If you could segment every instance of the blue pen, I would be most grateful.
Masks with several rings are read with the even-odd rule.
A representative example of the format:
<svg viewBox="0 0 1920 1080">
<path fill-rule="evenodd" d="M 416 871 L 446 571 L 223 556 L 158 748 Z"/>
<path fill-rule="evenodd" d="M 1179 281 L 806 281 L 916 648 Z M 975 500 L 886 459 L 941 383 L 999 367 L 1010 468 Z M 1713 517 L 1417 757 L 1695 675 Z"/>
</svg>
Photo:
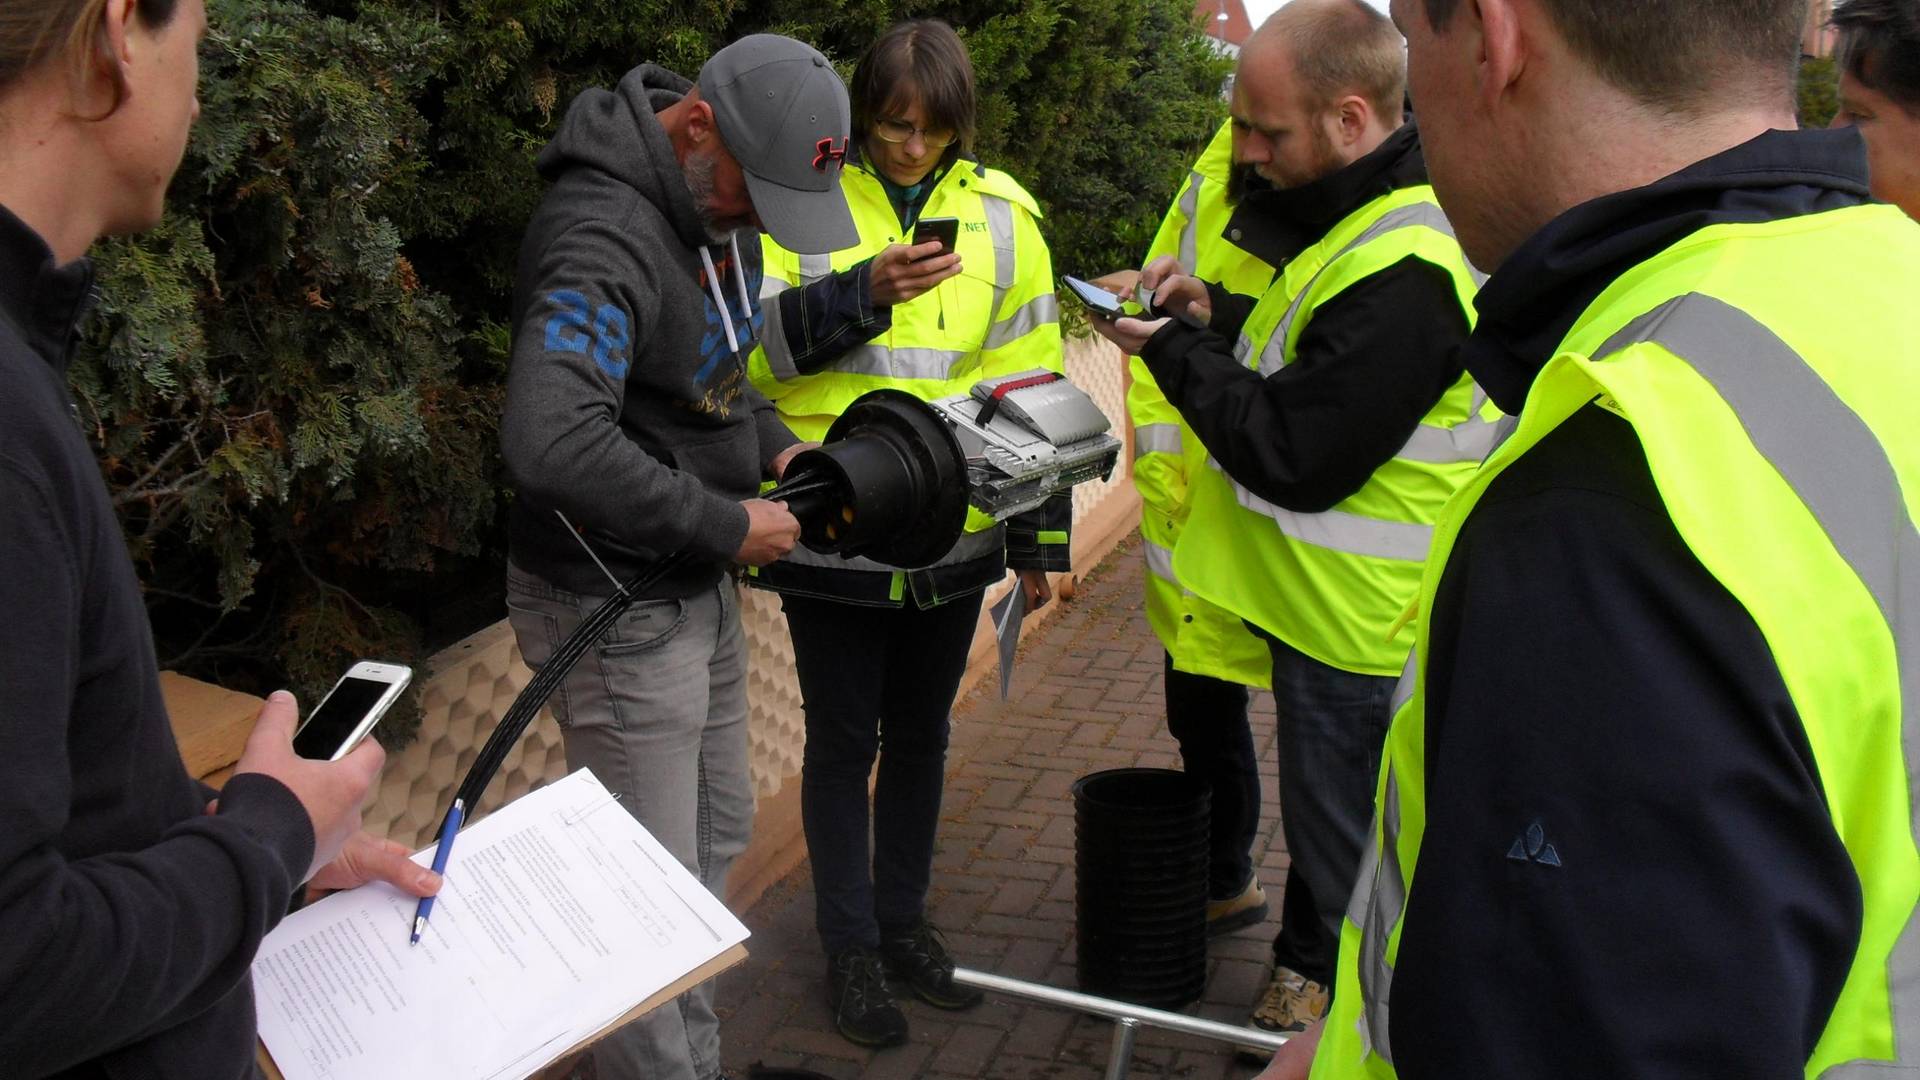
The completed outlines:
<svg viewBox="0 0 1920 1080">
<path fill-rule="evenodd" d="M 432 868 L 435 874 L 443 875 L 454 840 L 463 820 L 463 800 L 456 797 L 449 811 L 440 834 Z M 419 899 L 409 945 L 417 945 L 426 928 L 428 919 L 434 904 L 435 897 L 430 895 Z"/>
</svg>

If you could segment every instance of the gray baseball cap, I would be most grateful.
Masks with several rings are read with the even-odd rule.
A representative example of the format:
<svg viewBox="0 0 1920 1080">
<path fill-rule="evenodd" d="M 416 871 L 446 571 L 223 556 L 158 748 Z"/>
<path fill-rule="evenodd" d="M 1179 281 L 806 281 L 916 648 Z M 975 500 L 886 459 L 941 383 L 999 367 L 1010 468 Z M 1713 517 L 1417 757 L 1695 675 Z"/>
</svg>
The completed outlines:
<svg viewBox="0 0 1920 1080">
<path fill-rule="evenodd" d="M 724 146 L 741 166 L 756 214 L 775 242 L 790 251 L 809 254 L 828 253 L 857 245 L 860 239 L 840 186 L 840 174 L 850 135 L 850 112 L 846 88 L 834 68 L 818 51 L 794 38 L 758 33 L 741 39 L 718 51 L 701 70 L 697 82 L 701 97 L 711 105 Z"/>
</svg>

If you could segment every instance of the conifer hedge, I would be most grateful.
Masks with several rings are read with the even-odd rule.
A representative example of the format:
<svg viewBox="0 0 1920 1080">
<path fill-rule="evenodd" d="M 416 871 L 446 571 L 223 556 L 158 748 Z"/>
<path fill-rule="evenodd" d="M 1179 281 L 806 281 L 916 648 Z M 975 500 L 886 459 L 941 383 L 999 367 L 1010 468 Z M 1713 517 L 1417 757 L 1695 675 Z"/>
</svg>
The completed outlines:
<svg viewBox="0 0 1920 1080">
<path fill-rule="evenodd" d="M 99 293 L 71 383 L 124 523 L 147 596 L 162 663 L 244 689 L 291 685 L 309 702 L 356 657 L 421 660 L 428 648 L 499 617 L 505 491 L 495 437 L 507 361 L 509 288 L 520 233 L 542 191 L 531 164 L 576 93 L 649 61 L 692 75 L 713 49 L 742 34 L 770 29 L 810 41 L 849 72 L 862 46 L 896 18 L 936 16 L 955 24 L 969 44 L 983 92 L 980 157 L 1020 178 L 1041 201 L 1057 270 L 1093 274 L 1136 262 L 1187 165 L 1223 115 L 1218 89 L 1226 68 L 1191 24 L 1186 0 L 1012 0 L 893 4 L 870 0 L 305 0 L 208 0 L 212 29 L 203 55 L 202 116 L 159 230 L 98 247 Z M 405 742 L 418 717 L 385 726 L 389 743 Z"/>
</svg>

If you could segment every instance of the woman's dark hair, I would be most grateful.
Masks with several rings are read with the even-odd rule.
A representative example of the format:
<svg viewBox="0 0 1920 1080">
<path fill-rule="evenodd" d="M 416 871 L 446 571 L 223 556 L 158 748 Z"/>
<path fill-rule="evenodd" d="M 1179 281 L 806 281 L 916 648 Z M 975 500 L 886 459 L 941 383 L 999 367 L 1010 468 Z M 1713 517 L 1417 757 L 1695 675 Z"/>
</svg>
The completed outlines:
<svg viewBox="0 0 1920 1080">
<path fill-rule="evenodd" d="M 4 91 L 44 63 L 64 56 L 78 71 L 96 45 L 108 0 L 0 0 L 0 91 Z M 151 28 L 164 27 L 175 15 L 178 0 L 139 0 L 135 11 L 142 24 Z"/>
<path fill-rule="evenodd" d="M 1839 31 L 1841 60 L 1848 72 L 1867 87 L 1879 91 L 1911 113 L 1920 115 L 1920 0 L 1850 0 L 1835 9 L 1830 23 Z"/>
<path fill-rule="evenodd" d="M 941 20 L 923 19 L 896 23 L 872 43 L 856 64 L 850 92 L 853 133 L 857 141 L 864 141 L 879 120 L 897 116 L 916 97 L 925 109 L 928 128 L 953 130 L 957 138 L 949 154 L 971 152 L 976 126 L 976 100 L 973 70 L 964 44 L 950 26 Z"/>
</svg>

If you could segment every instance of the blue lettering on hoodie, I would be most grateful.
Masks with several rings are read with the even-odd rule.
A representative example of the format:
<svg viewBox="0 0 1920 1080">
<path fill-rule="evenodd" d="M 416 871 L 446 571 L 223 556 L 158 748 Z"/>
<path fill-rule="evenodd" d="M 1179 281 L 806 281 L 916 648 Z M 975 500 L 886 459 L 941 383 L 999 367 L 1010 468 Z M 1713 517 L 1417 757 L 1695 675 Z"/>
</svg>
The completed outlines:
<svg viewBox="0 0 1920 1080">
<path fill-rule="evenodd" d="M 557 290 L 547 297 L 557 312 L 546 322 L 545 347 L 548 352 L 591 353 L 594 363 L 611 378 L 623 381 L 631 365 L 625 349 L 631 343 L 628 317 L 625 311 L 613 304 L 600 304 L 589 319 L 590 303 L 583 293 L 573 290 Z"/>
</svg>

